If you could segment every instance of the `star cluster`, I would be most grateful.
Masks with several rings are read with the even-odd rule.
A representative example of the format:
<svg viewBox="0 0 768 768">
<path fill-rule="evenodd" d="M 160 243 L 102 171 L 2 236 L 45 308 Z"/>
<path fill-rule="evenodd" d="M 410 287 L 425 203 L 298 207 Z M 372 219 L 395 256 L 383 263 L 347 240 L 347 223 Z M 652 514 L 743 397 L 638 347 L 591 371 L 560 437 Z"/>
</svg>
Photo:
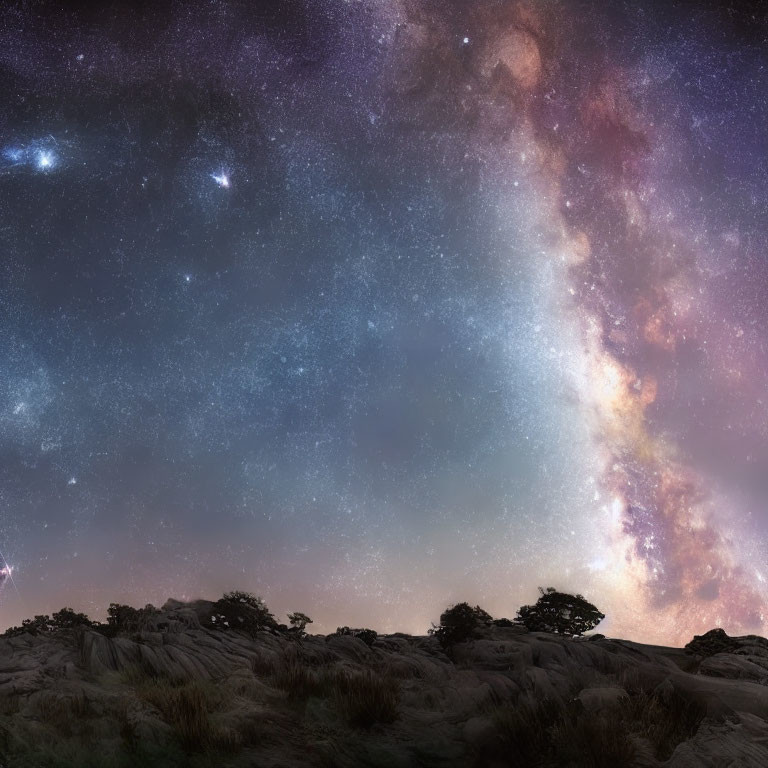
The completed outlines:
<svg viewBox="0 0 768 768">
<path fill-rule="evenodd" d="M 469 600 L 498 615 L 512 615 L 542 584 L 583 593 L 607 613 L 606 632 L 675 643 L 716 624 L 732 631 L 760 631 L 764 616 L 768 417 L 765 202 L 767 197 L 765 16 L 742 5 L 691 12 L 676 3 L 464 2 L 423 0 L 220 2 L 106 3 L 88 9 L 16 2 L 0 21 L 0 453 L 0 582 L 3 623 L 69 605 L 99 616 L 111 600 L 141 604 L 244 588 L 262 594 L 274 611 L 307 610 L 320 632 L 342 624 L 422 632 L 450 601 Z"/>
</svg>

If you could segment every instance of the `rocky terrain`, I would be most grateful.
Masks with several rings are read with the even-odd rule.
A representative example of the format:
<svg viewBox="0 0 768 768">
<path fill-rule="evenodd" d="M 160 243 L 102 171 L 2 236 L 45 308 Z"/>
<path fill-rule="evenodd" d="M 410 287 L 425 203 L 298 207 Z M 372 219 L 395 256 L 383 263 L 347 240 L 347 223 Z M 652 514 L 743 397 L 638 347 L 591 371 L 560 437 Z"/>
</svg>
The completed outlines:
<svg viewBox="0 0 768 768">
<path fill-rule="evenodd" d="M 697 638 L 685 649 L 657 647 L 602 637 L 571 638 L 526 630 L 519 626 L 488 626 L 469 640 L 444 649 L 434 636 L 393 635 L 362 639 L 351 635 L 314 636 L 275 630 L 255 633 L 204 628 L 213 604 L 169 601 L 140 631 L 111 637 L 93 629 L 80 627 L 37 636 L 26 633 L 0 640 L 0 764 L 5 767 L 229 766 L 373 768 L 547 766 L 667 766 L 677 768 L 768 766 L 768 640 L 754 636 L 730 638 L 719 629 Z"/>
</svg>

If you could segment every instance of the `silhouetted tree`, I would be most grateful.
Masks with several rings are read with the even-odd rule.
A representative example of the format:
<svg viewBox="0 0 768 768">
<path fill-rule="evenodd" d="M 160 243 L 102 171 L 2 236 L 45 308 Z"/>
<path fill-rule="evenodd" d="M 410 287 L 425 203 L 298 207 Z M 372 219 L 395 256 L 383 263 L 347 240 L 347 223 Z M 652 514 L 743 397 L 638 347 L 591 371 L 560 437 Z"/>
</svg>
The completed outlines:
<svg viewBox="0 0 768 768">
<path fill-rule="evenodd" d="M 605 615 L 579 594 L 575 595 L 559 592 L 550 587 L 545 590 L 539 587 L 540 596 L 535 605 L 522 606 L 518 612 L 518 621 L 532 631 L 549 632 L 572 636 L 582 634 L 598 625 Z"/>
<path fill-rule="evenodd" d="M 313 623 L 312 619 L 307 615 L 301 612 L 288 613 L 287 616 L 292 628 L 297 630 L 301 633 L 304 633 L 307 625 Z"/>
<path fill-rule="evenodd" d="M 474 636 L 478 629 L 491 625 L 492 617 L 487 612 L 478 606 L 471 607 L 467 602 L 461 602 L 447 609 L 440 617 L 440 622 L 438 626 L 433 625 L 428 633 L 435 636 L 443 648 L 448 648 L 457 643 L 464 642 Z"/>
<path fill-rule="evenodd" d="M 57 612 L 53 613 L 51 624 L 53 629 L 71 629 L 77 627 L 92 627 L 93 623 L 85 613 L 77 613 L 71 608 L 66 607 Z"/>
<path fill-rule="evenodd" d="M 111 603 L 107 611 L 107 625 L 94 625 L 95 629 L 109 636 L 114 636 L 119 633 L 135 633 L 147 628 L 148 622 L 159 613 L 158 609 L 149 603 L 141 610 L 128 605 Z"/>
<path fill-rule="evenodd" d="M 3 634 L 4 637 L 14 637 L 25 633 L 35 636 L 48 633 L 53 630 L 51 619 L 49 615 L 37 615 L 31 619 L 24 619 L 20 626 L 9 627 Z"/>
<path fill-rule="evenodd" d="M 222 598 L 214 603 L 212 614 L 207 625 L 214 628 L 225 629 L 237 629 L 253 634 L 259 631 L 277 629 L 278 625 L 273 616 L 261 598 L 249 592 L 239 591 L 234 591 L 225 594 Z"/>
<path fill-rule="evenodd" d="M 114 633 L 135 631 L 138 627 L 139 610 L 131 606 L 123 604 L 110 603 L 107 612 L 107 626 L 112 629 Z"/>
<path fill-rule="evenodd" d="M 14 637 L 25 633 L 35 636 L 61 630 L 71 629 L 77 627 L 91 627 L 95 625 L 85 614 L 76 612 L 70 608 L 64 608 L 54 613 L 52 617 L 47 615 L 37 615 L 31 619 L 24 619 L 20 626 L 9 627 L 2 635 L 6 637 Z"/>
</svg>

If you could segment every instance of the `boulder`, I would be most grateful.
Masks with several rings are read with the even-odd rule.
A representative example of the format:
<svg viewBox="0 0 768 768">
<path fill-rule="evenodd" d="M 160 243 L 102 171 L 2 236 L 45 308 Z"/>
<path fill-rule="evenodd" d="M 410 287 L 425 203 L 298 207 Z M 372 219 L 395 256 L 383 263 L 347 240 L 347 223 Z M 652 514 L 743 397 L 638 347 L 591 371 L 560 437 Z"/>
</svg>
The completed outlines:
<svg viewBox="0 0 768 768">
<path fill-rule="evenodd" d="M 714 677 L 720 677 L 739 680 L 750 680 L 763 684 L 768 684 L 768 670 L 762 664 L 756 663 L 748 657 L 730 653 L 721 652 L 704 658 L 699 667 L 699 674 Z"/>
</svg>

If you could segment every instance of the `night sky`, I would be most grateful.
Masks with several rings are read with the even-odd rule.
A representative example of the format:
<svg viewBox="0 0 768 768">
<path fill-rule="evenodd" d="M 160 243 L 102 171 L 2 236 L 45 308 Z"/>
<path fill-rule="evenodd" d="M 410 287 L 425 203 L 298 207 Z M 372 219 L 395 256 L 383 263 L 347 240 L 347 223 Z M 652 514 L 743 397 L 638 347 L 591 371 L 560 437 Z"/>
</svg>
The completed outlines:
<svg viewBox="0 0 768 768">
<path fill-rule="evenodd" d="M 162 604 L 166 598 L 214 598 L 233 587 L 261 593 L 276 614 L 305 610 L 322 632 L 343 624 L 423 633 L 449 603 L 466 600 L 510 618 L 544 586 L 582 593 L 608 615 L 601 631 L 640 640 L 679 643 L 708 628 L 764 633 L 768 539 L 768 27 L 765 10 L 745 4 L 479 0 L 150 0 L 85 6 L 36 2 L 5 3 L 0 21 L 0 549 L 12 576 L 2 579 L 0 626 L 68 605 L 102 619 L 109 601 Z"/>
</svg>

